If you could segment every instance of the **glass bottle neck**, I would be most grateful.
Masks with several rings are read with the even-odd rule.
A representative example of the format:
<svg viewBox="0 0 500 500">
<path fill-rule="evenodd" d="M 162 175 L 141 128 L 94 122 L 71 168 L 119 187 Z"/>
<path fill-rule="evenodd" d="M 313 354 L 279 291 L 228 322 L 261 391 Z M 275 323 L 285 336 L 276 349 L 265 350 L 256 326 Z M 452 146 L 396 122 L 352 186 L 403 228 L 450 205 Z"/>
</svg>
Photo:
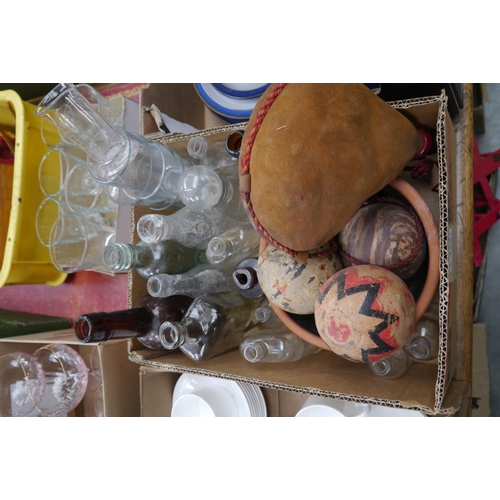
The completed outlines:
<svg viewBox="0 0 500 500">
<path fill-rule="evenodd" d="M 181 322 L 165 322 L 160 326 L 159 335 L 160 342 L 165 349 L 171 350 L 176 349 L 185 343 L 188 338 L 200 333 L 201 330 L 198 323 L 191 318 L 187 318 Z"/>
<path fill-rule="evenodd" d="M 393 362 L 390 358 L 374 362 L 371 366 L 373 371 L 376 375 L 383 376 L 390 374 L 393 369 Z"/>
<path fill-rule="evenodd" d="M 77 318 L 75 325 L 75 333 L 77 337 L 81 342 L 86 343 L 100 342 L 114 339 L 135 338 L 147 335 L 150 330 L 152 321 L 152 317 L 149 311 L 145 308 L 137 308 L 128 310 L 116 311 L 111 313 L 101 312 L 82 315 Z"/>
<path fill-rule="evenodd" d="M 141 246 L 135 246 L 130 244 L 118 243 L 113 243 L 105 247 L 102 254 L 102 259 L 105 266 L 108 270 L 116 272 L 129 270 L 136 266 L 140 263 L 140 256 L 145 251 L 145 247 Z"/>
<path fill-rule="evenodd" d="M 168 239 L 169 236 L 173 229 L 172 219 L 167 218 L 172 216 L 166 216 L 159 214 L 147 214 L 140 218 L 138 222 L 137 229 L 138 234 L 141 240 L 147 243 L 159 242 Z"/>
<path fill-rule="evenodd" d="M 215 237 L 210 240 L 208 245 L 207 250 L 212 262 L 219 262 L 234 252 L 234 245 L 230 238 L 224 237 Z"/>
<path fill-rule="evenodd" d="M 202 137 L 194 137 L 189 140 L 187 147 L 187 151 L 190 156 L 196 159 L 201 159 L 205 157 L 208 151 L 208 143 L 206 139 Z"/>
<path fill-rule="evenodd" d="M 431 345 L 429 341 L 426 337 L 417 337 L 409 344 L 408 349 L 410 355 L 416 359 L 421 360 L 425 360 L 429 358 L 431 354 Z"/>
<path fill-rule="evenodd" d="M 243 355 L 246 360 L 253 363 L 260 361 L 264 358 L 267 352 L 267 347 L 265 343 L 257 340 L 246 345 L 243 352 Z"/>
</svg>

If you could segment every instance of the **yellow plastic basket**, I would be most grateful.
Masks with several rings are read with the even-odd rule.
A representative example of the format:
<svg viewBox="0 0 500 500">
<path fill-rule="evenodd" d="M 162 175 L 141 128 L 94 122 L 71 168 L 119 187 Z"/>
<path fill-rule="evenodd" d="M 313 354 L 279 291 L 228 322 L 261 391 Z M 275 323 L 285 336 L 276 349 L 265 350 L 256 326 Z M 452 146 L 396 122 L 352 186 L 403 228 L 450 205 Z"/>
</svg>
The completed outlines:
<svg viewBox="0 0 500 500">
<path fill-rule="evenodd" d="M 22 100 L 18 94 L 12 90 L 0 91 L 0 127 L 4 133 L 14 138 L 14 164 L 0 163 L 0 186 L 4 186 L 0 191 L 0 286 L 19 284 L 45 284 L 56 286 L 65 281 L 67 275 L 57 270 L 53 265 L 50 258 L 49 249 L 39 242 L 36 232 L 35 220 L 37 210 L 44 197 L 38 183 L 38 170 L 41 159 L 50 148 L 42 142 L 41 131 L 41 118 L 34 115 L 35 106 Z M 8 199 L 11 192 L 11 203 Z"/>
</svg>

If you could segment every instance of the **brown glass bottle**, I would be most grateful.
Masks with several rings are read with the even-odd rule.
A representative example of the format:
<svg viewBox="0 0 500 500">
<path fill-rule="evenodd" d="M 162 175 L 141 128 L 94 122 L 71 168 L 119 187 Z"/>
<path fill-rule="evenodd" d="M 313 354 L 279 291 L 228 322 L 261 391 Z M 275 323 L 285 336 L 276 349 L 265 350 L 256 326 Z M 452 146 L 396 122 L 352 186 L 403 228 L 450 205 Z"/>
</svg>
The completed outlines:
<svg viewBox="0 0 500 500">
<path fill-rule="evenodd" d="M 75 335 L 83 343 L 101 342 L 113 339 L 136 338 L 146 347 L 157 350 L 166 351 L 159 339 L 159 329 L 162 323 L 169 321 L 180 321 L 194 299 L 186 296 L 176 295 L 164 298 L 157 298 L 146 295 L 132 309 L 110 312 L 100 312 L 81 315 L 77 318 L 75 325 Z"/>
</svg>

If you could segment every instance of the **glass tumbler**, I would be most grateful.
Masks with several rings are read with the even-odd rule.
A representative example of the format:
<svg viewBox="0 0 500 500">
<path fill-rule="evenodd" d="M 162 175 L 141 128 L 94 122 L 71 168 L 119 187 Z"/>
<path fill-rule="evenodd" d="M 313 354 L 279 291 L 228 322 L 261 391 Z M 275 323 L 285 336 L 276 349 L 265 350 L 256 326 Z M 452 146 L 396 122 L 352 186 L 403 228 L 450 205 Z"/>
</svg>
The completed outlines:
<svg viewBox="0 0 500 500">
<path fill-rule="evenodd" d="M 37 210 L 35 218 L 35 227 L 38 238 L 41 244 L 48 247 L 52 244 L 58 243 L 56 239 L 51 240 L 50 237 L 52 229 L 57 219 L 65 213 L 70 213 L 71 209 L 67 205 L 65 201 L 51 197 L 46 197 L 40 204 Z"/>
<path fill-rule="evenodd" d="M 178 180 L 186 167 L 191 165 L 191 161 L 185 159 L 183 155 L 175 150 L 146 140 L 136 134 L 127 134 L 129 149 L 134 151 L 126 163 L 112 167 L 105 165 L 99 165 L 93 161 L 89 161 L 89 168 L 92 176 L 99 182 L 104 183 L 109 198 L 119 205 L 125 205 L 136 204 L 145 205 L 154 210 L 161 210 L 174 206 L 181 207 L 182 203 L 179 198 L 178 189 Z"/>
<path fill-rule="evenodd" d="M 122 114 L 119 108 L 103 96 L 93 87 L 85 83 L 80 83 L 75 86 L 78 91 L 104 119 L 114 126 L 118 126 L 122 124 Z M 78 148 L 77 144 L 68 136 L 61 132 L 47 116 L 42 115 L 41 126 L 41 136 L 44 143 L 50 147 L 57 147 L 61 149 L 74 149 Z"/>
<path fill-rule="evenodd" d="M 109 198 L 104 191 L 103 185 L 98 183 L 89 173 L 86 163 L 76 163 L 67 174 L 63 189 L 64 198 L 69 209 L 73 212 L 79 214 L 85 214 L 93 212 L 98 213 L 106 213 L 116 211 L 117 207 Z"/>
<path fill-rule="evenodd" d="M 70 153 L 58 148 L 55 148 L 50 150 L 45 154 L 40 162 L 38 173 L 38 180 L 41 191 L 47 196 L 61 196 L 65 180 L 68 173 L 74 165 L 82 163 L 81 159 L 75 156 Z"/>
<path fill-rule="evenodd" d="M 95 88 L 88 84 L 84 83 L 80 83 L 75 86 L 82 95 L 104 118 L 111 126 L 121 126 L 123 121 L 121 110 L 110 101 L 98 92 Z"/>
<path fill-rule="evenodd" d="M 50 148 L 67 149 L 75 150 L 78 149 L 81 151 L 78 146 L 70 139 L 65 139 L 60 133 L 54 123 L 45 116 L 41 116 L 40 131 L 42 140 L 44 144 Z"/>
<path fill-rule="evenodd" d="M 125 160 L 129 153 L 126 149 L 126 138 L 111 125 L 104 118 L 78 90 L 74 84 L 68 83 L 61 83 L 51 90 L 38 105 L 35 111 L 36 116 L 46 116 L 56 127 L 62 137 L 76 144 L 88 154 L 90 158 L 99 164 L 109 164 Z"/>
<path fill-rule="evenodd" d="M 102 218 L 80 215 L 73 213 L 63 213 L 55 222 L 50 235 L 50 254 L 53 265 L 63 273 L 71 273 L 86 269 L 99 269 L 106 270 L 102 262 L 102 252 L 104 247 L 115 240 L 116 228 L 106 222 Z"/>
</svg>

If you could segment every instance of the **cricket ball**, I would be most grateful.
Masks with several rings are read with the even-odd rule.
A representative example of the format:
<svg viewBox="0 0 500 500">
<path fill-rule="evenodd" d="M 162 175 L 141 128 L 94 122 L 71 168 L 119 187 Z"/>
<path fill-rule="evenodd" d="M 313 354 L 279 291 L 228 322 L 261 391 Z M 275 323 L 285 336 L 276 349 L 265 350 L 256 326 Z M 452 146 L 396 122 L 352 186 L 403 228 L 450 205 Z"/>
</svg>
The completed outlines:
<svg viewBox="0 0 500 500">
<path fill-rule="evenodd" d="M 363 206 L 339 233 L 338 241 L 341 248 L 341 255 L 345 268 L 355 264 L 370 264 L 380 266 L 390 270 L 404 280 L 411 278 L 418 270 L 422 264 L 427 250 L 427 243 L 424 230 L 417 216 L 411 208 L 407 208 L 391 203 L 374 203 Z"/>
<path fill-rule="evenodd" d="M 301 263 L 285 252 L 272 246 L 268 245 L 259 256 L 256 268 L 258 281 L 263 291 L 270 303 L 287 312 L 302 315 L 313 314 L 318 293 L 322 285 L 333 275 L 343 267 L 341 258 L 335 251 L 323 256 L 309 257 L 305 263 Z"/>
<path fill-rule="evenodd" d="M 317 297 L 314 315 L 319 334 L 330 349 L 343 358 L 356 362 L 374 362 L 385 358 L 404 345 L 414 330 L 416 312 L 415 301 L 407 286 L 397 275 L 379 266 L 367 265 L 359 265 L 342 269 L 327 280 L 322 286 Z"/>
</svg>

